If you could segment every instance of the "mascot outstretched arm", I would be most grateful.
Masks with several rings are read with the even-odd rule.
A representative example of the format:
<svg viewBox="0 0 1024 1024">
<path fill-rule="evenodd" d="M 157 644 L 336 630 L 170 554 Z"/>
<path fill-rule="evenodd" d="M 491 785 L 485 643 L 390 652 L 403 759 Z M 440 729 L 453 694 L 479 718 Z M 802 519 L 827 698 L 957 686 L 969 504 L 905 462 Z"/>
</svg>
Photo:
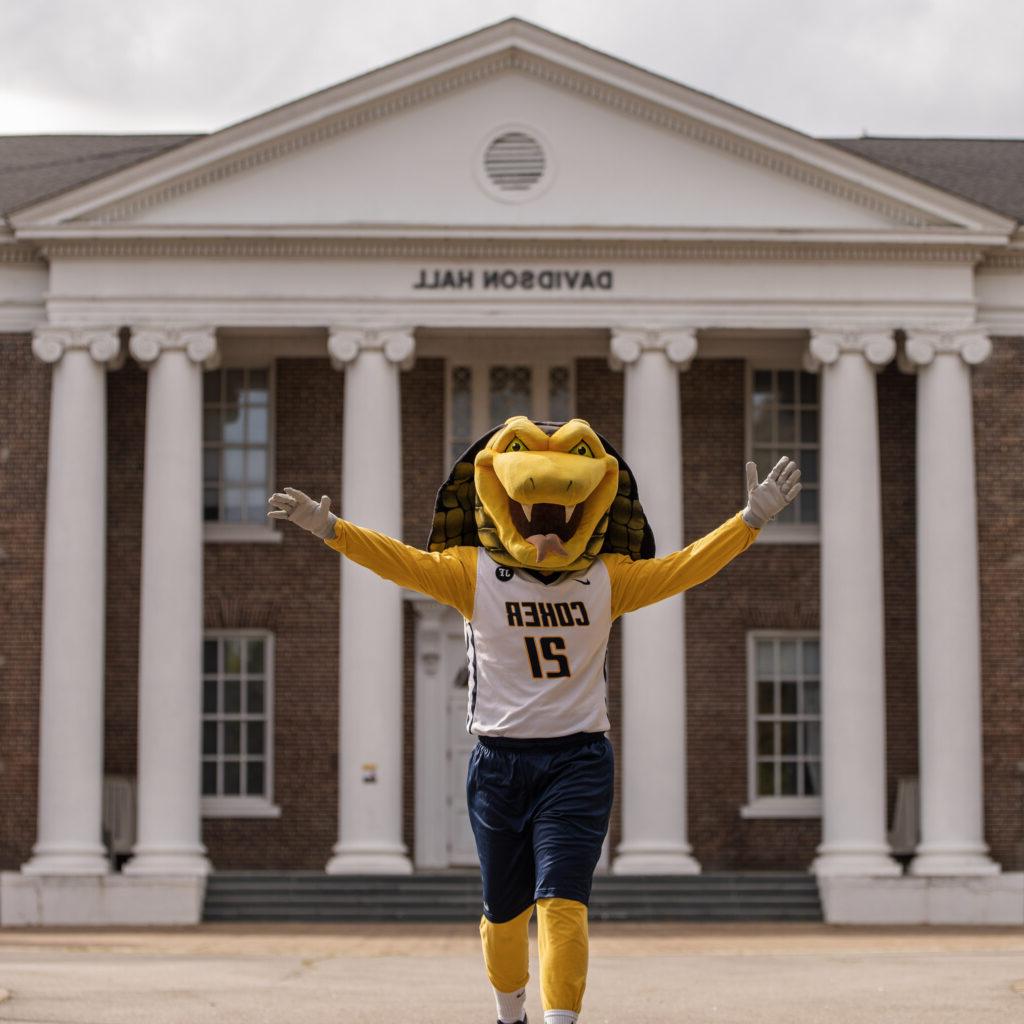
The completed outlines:
<svg viewBox="0 0 1024 1024">
<path fill-rule="evenodd" d="M 710 533 L 679 551 L 658 558 L 632 473 L 610 444 L 582 420 L 538 424 L 518 415 L 467 449 L 439 490 L 427 551 L 335 517 L 326 495 L 318 502 L 290 486 L 270 497 L 269 517 L 289 520 L 323 539 L 328 546 L 385 578 L 456 608 L 465 620 L 469 673 L 467 730 L 479 738 L 468 763 L 467 799 L 483 880 L 483 914 L 480 924 L 485 966 L 495 994 L 500 1024 L 525 1022 L 529 919 L 537 908 L 542 1000 L 546 1024 L 575 1024 L 582 1005 L 588 965 L 587 905 L 611 810 L 614 772 L 606 704 L 605 658 L 610 626 L 618 616 L 682 592 L 710 578 L 753 543 L 766 521 L 775 517 L 800 492 L 799 469 L 784 457 L 760 483 L 754 463 L 746 464 L 748 505 Z"/>
</svg>

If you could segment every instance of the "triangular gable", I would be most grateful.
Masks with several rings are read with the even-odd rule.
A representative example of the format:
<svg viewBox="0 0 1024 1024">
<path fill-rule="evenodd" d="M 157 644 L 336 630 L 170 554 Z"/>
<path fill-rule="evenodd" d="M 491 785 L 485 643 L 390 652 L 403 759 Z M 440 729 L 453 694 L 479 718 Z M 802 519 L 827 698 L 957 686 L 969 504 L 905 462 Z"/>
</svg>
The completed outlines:
<svg viewBox="0 0 1024 1024">
<path fill-rule="evenodd" d="M 951 228 L 966 233 L 1008 233 L 1014 222 L 984 208 L 819 141 L 517 19 L 511 19 L 208 135 L 150 160 L 14 214 L 12 223 L 26 237 L 68 232 L 101 234 L 135 225 L 145 232 L 147 225 L 362 224 L 371 232 L 374 224 L 452 222 L 443 210 L 439 216 L 357 217 L 342 204 L 335 212 L 319 203 L 307 219 L 284 207 L 269 219 L 237 210 L 225 217 L 231 197 L 255 210 L 268 207 L 266 195 L 260 195 L 260 174 L 268 194 L 284 195 L 279 179 L 303 168 L 315 154 L 333 154 L 345 164 L 345 144 L 362 145 L 388 124 L 501 81 L 516 80 L 518 88 L 544 90 L 591 109 L 599 109 L 635 126 L 635 135 L 672 137 L 677 146 L 671 153 L 654 144 L 651 166 L 661 175 L 677 173 L 679 189 L 686 189 L 687 157 L 699 165 L 703 180 L 718 181 L 727 172 L 733 176 L 736 196 L 764 192 L 765 206 L 786 207 L 801 192 L 807 209 L 765 221 L 737 213 L 738 222 L 750 226 L 849 228 L 859 230 Z M 514 216 L 493 214 L 492 222 L 528 225 L 542 205 L 520 206 Z M 707 226 L 692 220 L 688 206 L 669 204 L 667 223 Z M 624 215 L 618 223 L 661 227 L 664 223 Z M 558 211 L 549 211 L 538 223 L 559 223 Z M 570 217 L 560 223 L 594 223 L 593 216 L 577 222 Z M 195 201 L 205 192 L 209 207 Z M 632 187 L 647 187 L 646 175 Z"/>
</svg>

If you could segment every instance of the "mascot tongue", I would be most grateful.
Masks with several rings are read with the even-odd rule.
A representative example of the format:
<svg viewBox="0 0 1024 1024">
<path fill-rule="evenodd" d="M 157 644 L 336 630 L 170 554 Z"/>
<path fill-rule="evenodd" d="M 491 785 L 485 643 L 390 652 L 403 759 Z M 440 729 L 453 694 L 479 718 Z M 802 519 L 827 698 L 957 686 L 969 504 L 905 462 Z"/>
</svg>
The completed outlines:
<svg viewBox="0 0 1024 1024">
<path fill-rule="evenodd" d="M 542 534 L 538 533 L 524 538 L 537 549 L 537 563 L 541 562 L 551 553 L 564 557 L 567 553 L 560 538 L 554 533 Z"/>
</svg>

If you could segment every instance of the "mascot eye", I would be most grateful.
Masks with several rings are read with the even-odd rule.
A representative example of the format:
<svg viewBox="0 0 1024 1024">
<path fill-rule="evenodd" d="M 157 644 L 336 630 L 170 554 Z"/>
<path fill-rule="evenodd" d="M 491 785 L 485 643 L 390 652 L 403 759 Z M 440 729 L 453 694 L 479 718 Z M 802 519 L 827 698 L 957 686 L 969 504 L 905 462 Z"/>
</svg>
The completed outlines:
<svg viewBox="0 0 1024 1024">
<path fill-rule="evenodd" d="M 505 452 L 517 452 L 529 450 L 524 442 L 517 436 L 506 446 Z"/>
<path fill-rule="evenodd" d="M 594 454 L 590 446 L 585 441 L 581 441 L 572 449 L 572 453 L 575 454 L 591 458 L 595 458 Z"/>
</svg>

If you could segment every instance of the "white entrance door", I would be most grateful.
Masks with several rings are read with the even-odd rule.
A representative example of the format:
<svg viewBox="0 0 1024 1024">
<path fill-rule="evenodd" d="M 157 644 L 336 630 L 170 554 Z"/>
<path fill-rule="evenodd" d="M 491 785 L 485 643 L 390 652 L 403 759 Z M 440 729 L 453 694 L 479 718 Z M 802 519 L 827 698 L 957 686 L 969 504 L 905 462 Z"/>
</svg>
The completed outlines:
<svg viewBox="0 0 1024 1024">
<path fill-rule="evenodd" d="M 447 831 L 448 859 L 450 866 L 478 866 L 478 859 L 468 817 L 465 782 L 469 755 L 477 739 L 466 731 L 468 671 L 464 665 L 451 675 L 447 699 L 447 762 L 448 766 Z M 448 664 L 457 663 L 454 655 Z M 464 645 L 461 657 L 465 660 Z"/>
</svg>

